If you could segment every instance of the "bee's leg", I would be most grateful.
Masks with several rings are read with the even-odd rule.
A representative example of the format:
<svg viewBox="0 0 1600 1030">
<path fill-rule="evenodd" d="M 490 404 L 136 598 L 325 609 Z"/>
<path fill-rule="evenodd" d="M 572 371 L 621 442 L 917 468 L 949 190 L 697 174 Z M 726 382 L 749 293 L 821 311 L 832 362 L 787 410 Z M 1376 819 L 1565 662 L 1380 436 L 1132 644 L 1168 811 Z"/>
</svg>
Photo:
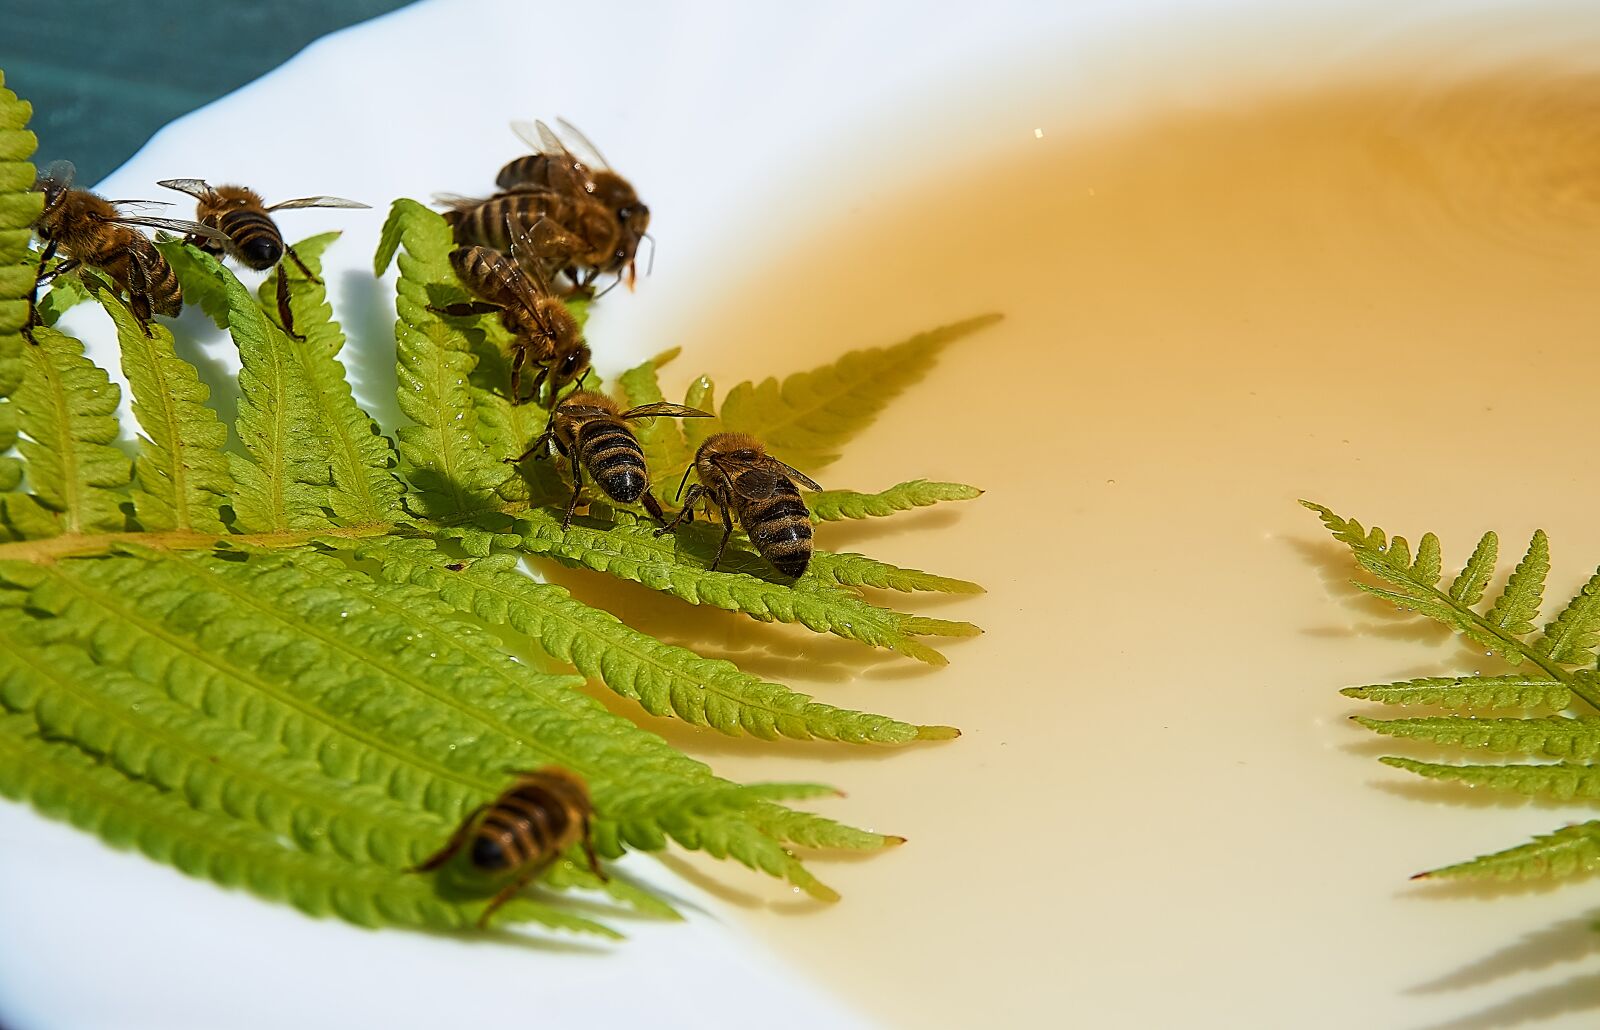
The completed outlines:
<svg viewBox="0 0 1600 1030">
<path fill-rule="evenodd" d="M 148 275 L 142 259 L 135 250 L 128 250 L 129 266 L 128 289 L 130 308 L 144 335 L 148 338 L 153 338 L 154 334 L 151 327 L 153 314 L 149 290 Z"/>
<path fill-rule="evenodd" d="M 457 302 L 442 307 L 429 305 L 427 310 L 435 313 L 449 315 L 453 317 L 461 317 L 478 316 L 503 311 L 502 306 L 486 302 Z"/>
<path fill-rule="evenodd" d="M 662 528 L 655 531 L 655 536 L 659 537 L 672 531 L 681 523 L 693 521 L 693 508 L 703 493 L 702 485 L 697 483 L 690 486 L 684 502 L 676 516 L 669 523 L 665 523 Z"/>
<path fill-rule="evenodd" d="M 290 303 L 290 292 L 287 277 L 281 264 L 276 271 L 276 301 L 281 324 L 286 334 L 295 340 L 304 342 L 306 337 L 295 332 L 293 325 L 293 315 Z"/>
<path fill-rule="evenodd" d="M 521 381 L 522 369 L 526 362 L 528 354 L 527 347 L 517 345 L 514 349 L 510 366 L 510 401 L 512 405 L 521 405 L 526 401 L 521 392 Z"/>
<path fill-rule="evenodd" d="M 573 494 L 568 506 L 562 525 L 563 533 L 569 529 L 579 502 L 582 488 L 582 482 L 581 462 L 574 456 L 569 462 L 573 478 Z"/>
<path fill-rule="evenodd" d="M 641 502 L 649 514 L 663 527 L 667 527 L 667 521 L 660 503 L 654 496 L 652 491 L 646 488 L 641 498 Z"/>
<path fill-rule="evenodd" d="M 38 295 L 40 286 L 61 274 L 60 267 L 47 273 L 44 270 L 45 266 L 54 256 L 57 250 L 57 243 L 49 240 L 41 253 L 36 278 L 30 295 L 27 317 L 22 330 L 24 336 L 33 343 L 32 329 L 43 324 L 38 313 Z M 63 267 L 76 265 L 75 261 L 63 262 Z"/>
<path fill-rule="evenodd" d="M 285 254 L 295 263 L 307 280 L 320 286 L 323 282 L 312 272 L 298 256 L 292 247 L 285 245 Z"/>
<path fill-rule="evenodd" d="M 481 804 L 475 808 L 463 819 L 462 823 L 440 850 L 408 871 L 415 872 L 425 872 L 433 870 L 443 865 L 463 846 L 475 820 L 487 808 L 487 804 Z"/>
<path fill-rule="evenodd" d="M 531 400 L 537 400 L 550 371 L 547 366 L 541 366 L 539 371 L 534 381 L 532 391 L 528 397 L 516 400 L 515 403 L 521 404 Z M 554 407 L 553 397 L 551 407 Z"/>
<path fill-rule="evenodd" d="M 733 530 L 733 522 L 732 513 L 729 507 L 722 507 L 721 512 L 724 525 L 724 531 L 715 557 L 708 571 L 716 571 L 724 555 L 727 544 Z"/>
<path fill-rule="evenodd" d="M 533 441 L 529 448 L 514 458 L 506 458 L 501 460 L 514 465 L 518 465 L 530 457 L 540 461 L 549 457 L 547 445 L 553 434 L 553 429 L 548 428 Z"/>
<path fill-rule="evenodd" d="M 554 862 L 558 855 L 552 855 L 531 864 L 509 884 L 494 896 L 477 921 L 477 927 L 481 929 L 486 928 L 491 915 L 523 889 Z"/>
<path fill-rule="evenodd" d="M 586 814 L 583 818 L 582 828 L 583 832 L 581 843 L 590 869 L 602 882 L 606 882 L 609 878 L 599 866 L 593 846 L 591 828 L 589 816 Z"/>
</svg>

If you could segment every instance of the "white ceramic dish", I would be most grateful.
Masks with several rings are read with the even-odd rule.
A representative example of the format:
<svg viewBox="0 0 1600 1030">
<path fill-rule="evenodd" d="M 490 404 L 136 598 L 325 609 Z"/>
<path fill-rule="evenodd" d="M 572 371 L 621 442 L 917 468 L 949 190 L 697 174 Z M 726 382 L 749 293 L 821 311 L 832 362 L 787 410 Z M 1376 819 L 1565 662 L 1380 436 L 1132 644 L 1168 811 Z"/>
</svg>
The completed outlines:
<svg viewBox="0 0 1600 1030">
<path fill-rule="evenodd" d="M 1384 4 L 1350 1 L 1290 15 L 1280 5 L 1166 0 L 1045 5 L 1016 2 L 759 7 L 722 3 L 590 6 L 429 1 L 323 40 L 271 75 L 168 127 L 102 186 L 113 196 L 158 196 L 152 181 L 180 175 L 249 182 L 271 198 L 324 192 L 368 200 L 374 212 L 299 212 L 283 220 L 291 238 L 338 226 L 347 233 L 326 262 L 335 310 L 346 325 L 360 400 L 393 426 L 392 284 L 371 279 L 370 259 L 389 198 L 482 190 L 496 166 L 518 150 L 507 119 L 563 113 L 583 126 L 647 195 L 661 247 L 654 274 L 635 295 L 597 309 L 590 338 L 605 340 L 609 370 L 682 340 L 739 247 L 778 245 L 793 228 L 836 216 L 841 203 L 869 204 L 930 163 L 1007 151 L 1035 134 L 1137 110 L 1157 93 L 1196 104 L 1253 78 L 1309 77 L 1410 18 L 1437 17 L 1448 5 L 1428 4 L 1375 21 Z M 587 946 L 522 948 L 413 934 L 364 932 L 192 880 L 13 805 L 0 805 L 0 1018 L 16 1030 L 181 1030 L 192 1027 L 701 1026 L 839 1027 L 866 1021 L 737 928 L 723 905 L 636 856 L 627 868 L 687 903 L 688 926 L 629 925 L 630 941 L 599 957 Z M 1382 947 L 1381 925 L 1363 942 L 1324 942 L 1314 927 L 1282 927 L 1282 945 L 1326 958 L 1339 947 Z M 109 336 L 91 311 L 71 316 L 99 363 L 116 367 Z M 1293 21 L 1302 40 L 1323 27 L 1327 47 L 1313 53 L 1272 47 L 1278 27 Z M 1150 69 L 1186 62 L 1199 72 L 1174 93 L 1175 76 L 1147 79 Z M 1221 972 L 1198 926 L 1180 942 Z M 1372 1025 L 1394 1026 L 1415 1008 L 1375 1006 Z M 1209 1025 L 1175 996 L 1169 1025 Z M 1553 825 L 1549 811 L 1528 814 L 1506 838 Z M 225 340 L 212 346 L 218 378 L 233 370 Z M 1330 1026 L 1308 1009 L 1280 1025 Z M 1041 982 L 1039 1004 L 1069 1004 Z M 1269 908 L 1272 898 L 1242 898 L 1239 905 Z"/>
</svg>

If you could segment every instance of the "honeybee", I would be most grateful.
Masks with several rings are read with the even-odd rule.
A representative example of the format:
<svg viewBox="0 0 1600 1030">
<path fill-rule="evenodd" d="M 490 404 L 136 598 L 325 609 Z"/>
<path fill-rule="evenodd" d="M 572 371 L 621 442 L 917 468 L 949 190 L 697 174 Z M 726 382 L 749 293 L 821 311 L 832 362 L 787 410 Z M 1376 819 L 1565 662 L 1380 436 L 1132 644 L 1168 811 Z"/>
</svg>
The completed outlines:
<svg viewBox="0 0 1600 1030">
<path fill-rule="evenodd" d="M 449 260 L 460 281 L 480 301 L 452 304 L 435 310 L 454 317 L 498 313 L 505 328 L 513 335 L 510 369 L 510 400 L 518 405 L 537 397 L 546 379 L 550 379 L 552 403 L 559 390 L 587 374 L 591 354 L 575 319 L 562 301 L 555 296 L 537 261 L 537 240 L 555 231 L 545 223 L 537 223 L 531 231 L 511 216 L 507 222 L 510 257 L 482 246 L 459 247 L 449 253 Z M 521 396 L 522 367 L 530 361 L 540 367 L 530 397 Z"/>
<path fill-rule="evenodd" d="M 558 859 L 563 851 L 577 842 L 581 845 L 590 868 L 601 880 L 606 880 L 593 850 L 590 822 L 593 811 L 586 784 L 576 775 L 557 766 L 547 766 L 536 771 L 518 773 L 516 782 L 493 801 L 475 808 L 439 851 L 412 869 L 423 873 L 442 867 L 471 840 L 468 861 L 475 870 L 488 875 L 514 874 L 514 878 L 494 896 L 477 921 L 478 928 L 486 927 L 491 915 Z"/>
<path fill-rule="evenodd" d="M 636 278 L 635 259 L 640 240 L 647 238 L 650 213 L 630 182 L 613 171 L 596 146 L 577 128 L 560 118 L 557 122 L 572 146 L 543 122 L 512 122 L 513 131 L 535 152 L 514 159 L 501 168 L 495 181 L 503 192 L 487 200 L 450 199 L 453 210 L 447 214 L 461 241 L 499 248 L 491 237 L 497 232 L 505 208 L 514 205 L 526 222 L 534 210 L 557 223 L 583 243 L 583 252 L 567 271 L 578 289 L 587 289 L 598 274 L 616 272 L 620 278 L 625 268 L 630 288 Z"/>
<path fill-rule="evenodd" d="M 28 328 L 39 323 L 36 306 L 39 286 L 84 264 L 105 274 L 127 295 L 135 319 L 147 336 L 152 315 L 176 316 L 182 309 L 182 294 L 174 271 L 151 241 L 133 226 L 162 228 L 210 239 L 221 235 L 214 229 L 191 221 L 140 216 L 121 212 L 118 206 L 132 201 L 109 201 L 89 191 L 71 187 L 76 172 L 70 162 L 58 161 L 45 168 L 36 178 L 35 189 L 44 194 L 46 204 L 32 227 L 45 244 L 30 302 Z M 46 273 L 43 269 L 59 250 L 68 259 Z"/>
<path fill-rule="evenodd" d="M 507 252 L 511 243 L 506 225 L 511 219 L 529 226 L 542 222 L 552 227 L 531 255 L 548 282 L 565 273 L 574 293 L 588 294 L 601 266 L 609 262 L 617 248 L 617 230 L 613 216 L 595 201 L 558 194 L 549 191 L 528 189 L 499 194 L 486 199 L 439 195 L 436 199 L 450 206 L 444 215 L 458 243 Z"/>
<path fill-rule="evenodd" d="M 504 459 L 516 465 L 530 457 L 548 457 L 547 445 L 553 442 L 556 451 L 567 459 L 573 475 L 573 494 L 563 522 L 563 530 L 570 527 L 582 489 L 584 472 L 588 473 L 610 499 L 629 504 L 641 501 L 652 517 L 665 527 L 666 521 L 662 508 L 650 490 L 644 452 L 626 421 L 657 416 L 682 417 L 711 417 L 711 413 L 690 407 L 663 402 L 641 405 L 622 412 L 617 401 L 599 392 L 583 390 L 570 394 L 553 408 L 547 428 L 520 457 Z"/>
<path fill-rule="evenodd" d="M 202 179 L 181 178 L 158 181 L 158 185 L 190 195 L 197 200 L 197 217 L 200 223 L 220 231 L 222 239 L 193 237 L 188 241 L 219 258 L 226 254 L 252 270 L 263 271 L 277 266 L 286 254 L 309 281 L 320 282 L 287 244 L 270 213 L 281 210 L 308 208 L 369 208 L 366 204 L 336 197 L 320 196 L 292 199 L 268 206 L 260 195 L 247 187 L 232 185 L 211 186 Z M 281 269 L 276 286 L 276 298 L 283 329 L 296 339 L 304 339 L 294 332 L 287 280 Z"/>
<path fill-rule="evenodd" d="M 694 505 L 703 498 L 720 508 L 724 530 L 711 570 L 717 569 L 733 529 L 733 514 L 759 553 L 781 573 L 794 577 L 804 574 L 811 556 L 813 531 L 810 514 L 796 487 L 796 482 L 814 491 L 822 488 L 813 480 L 769 454 L 755 437 L 741 433 L 721 433 L 708 437 L 698 448 L 692 467 L 699 481 L 690 487 L 682 508 L 672 522 L 656 532 L 658 536 L 673 530 L 681 522 L 692 521 Z"/>
</svg>

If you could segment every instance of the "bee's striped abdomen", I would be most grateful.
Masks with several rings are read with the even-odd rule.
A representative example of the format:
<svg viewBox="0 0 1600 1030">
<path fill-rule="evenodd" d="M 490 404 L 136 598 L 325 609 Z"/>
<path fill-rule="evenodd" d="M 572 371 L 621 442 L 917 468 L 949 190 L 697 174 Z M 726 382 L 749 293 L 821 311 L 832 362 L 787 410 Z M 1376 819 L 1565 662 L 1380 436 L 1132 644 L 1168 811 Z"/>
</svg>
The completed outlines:
<svg viewBox="0 0 1600 1030">
<path fill-rule="evenodd" d="M 229 237 L 236 257 L 246 266 L 258 271 L 273 267 L 282 257 L 284 246 L 281 234 L 272 219 L 265 213 L 247 208 L 228 210 L 221 215 L 217 228 Z"/>
<path fill-rule="evenodd" d="M 179 282 L 174 270 L 154 246 L 146 242 L 140 256 L 147 279 L 148 292 L 153 313 L 170 317 L 177 316 L 181 311 L 183 299 Z"/>
<path fill-rule="evenodd" d="M 525 783 L 501 796 L 483 817 L 474 833 L 470 856 L 471 863 L 480 870 L 491 873 L 522 866 L 544 857 L 560 847 L 570 827 L 570 817 L 562 801 L 539 783 Z"/>
<path fill-rule="evenodd" d="M 813 529 L 809 511 L 800 496 L 798 489 L 789 481 L 783 479 L 769 498 L 753 499 L 736 494 L 740 523 L 759 553 L 783 574 L 797 577 L 804 573 L 811 557 Z"/>
<path fill-rule="evenodd" d="M 496 179 L 497 186 L 504 191 L 520 186 L 548 186 L 548 158 L 542 154 L 529 154 L 513 159 L 501 168 Z"/>
<path fill-rule="evenodd" d="M 643 450 L 629 429 L 615 422 L 595 421 L 582 425 L 577 438 L 578 460 L 609 497 L 622 503 L 632 503 L 638 500 L 649 484 Z"/>
</svg>

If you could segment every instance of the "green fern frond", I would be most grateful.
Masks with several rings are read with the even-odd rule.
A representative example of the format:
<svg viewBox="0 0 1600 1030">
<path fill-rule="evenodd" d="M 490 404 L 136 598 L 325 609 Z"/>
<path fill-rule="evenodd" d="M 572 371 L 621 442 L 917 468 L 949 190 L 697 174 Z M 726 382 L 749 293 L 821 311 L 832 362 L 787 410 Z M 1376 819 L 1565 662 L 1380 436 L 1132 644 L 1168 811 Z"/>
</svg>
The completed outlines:
<svg viewBox="0 0 1600 1030">
<path fill-rule="evenodd" d="M 980 594 L 985 590 L 976 583 L 897 566 L 855 553 L 814 552 L 808 574 L 838 585 L 852 587 L 867 586 L 904 592 L 932 592 L 958 594 Z"/>
<path fill-rule="evenodd" d="M 1460 765 L 1424 762 L 1393 756 L 1379 758 L 1382 763 L 1431 779 L 1456 782 L 1475 787 L 1483 787 L 1530 796 L 1541 796 L 1563 800 L 1600 798 L 1600 766 L 1570 763 L 1485 765 Z"/>
<path fill-rule="evenodd" d="M 1498 536 L 1491 531 L 1481 537 L 1467 563 L 1452 583 L 1449 592 L 1450 598 L 1466 607 L 1474 607 L 1479 603 L 1494 572 L 1498 555 Z"/>
<path fill-rule="evenodd" d="M 771 740 L 780 736 L 897 744 L 919 739 L 945 739 L 958 735 L 951 727 L 920 726 L 814 702 L 810 697 L 739 671 L 731 662 L 706 659 L 631 629 L 611 614 L 580 603 L 561 587 L 533 581 L 515 571 L 515 560 L 506 554 L 475 560 L 458 570 L 428 542 L 386 540 L 363 546 L 358 553 L 379 561 L 384 578 L 429 586 L 454 607 L 496 625 L 506 625 L 535 639 L 546 652 L 638 703 L 651 714 L 676 717 L 732 735 L 749 734 Z"/>
<path fill-rule="evenodd" d="M 1390 585 L 1386 588 L 1359 582 L 1355 586 L 1404 610 L 1415 611 L 1448 626 L 1476 644 L 1502 656 L 1512 666 L 1531 660 L 1552 679 L 1562 680 L 1592 704 L 1600 705 L 1600 692 L 1590 696 L 1582 684 L 1574 684 L 1560 664 L 1520 637 L 1531 631 L 1542 597 L 1543 583 L 1549 567 L 1547 541 L 1542 531 L 1535 533 L 1528 552 L 1488 615 L 1480 614 L 1464 599 L 1480 592 L 1489 572 L 1481 567 L 1494 556 L 1495 544 L 1484 539 L 1449 594 L 1437 589 L 1438 574 L 1436 557 L 1414 562 L 1401 537 L 1389 542 L 1380 528 L 1365 529 L 1358 521 L 1346 520 L 1322 505 L 1304 500 L 1300 503 L 1316 512 L 1334 537 L 1349 546 L 1360 567 Z"/>
<path fill-rule="evenodd" d="M 334 915 L 362 926 L 407 926 L 428 929 L 458 929 L 472 927 L 482 907 L 472 902 L 447 902 L 423 877 L 399 876 L 385 867 L 353 863 L 284 846 L 276 834 L 189 806 L 181 796 L 130 778 L 67 743 L 45 741 L 25 716 L 0 715 L 0 794 L 30 802 L 44 814 L 65 819 L 118 847 L 130 847 L 192 875 L 231 887 L 243 887 L 267 899 L 283 901 L 313 916 Z M 504 908 L 500 919 L 538 922 L 553 929 L 617 937 L 614 931 L 573 912 L 520 897 Z"/>
<path fill-rule="evenodd" d="M 110 314 L 118 330 L 122 369 L 132 393 L 132 409 L 144 432 L 134 464 L 133 512 L 145 530 L 179 529 L 213 533 L 224 531 L 219 507 L 231 496 L 234 485 L 223 450 L 228 430 L 205 403 L 210 394 L 193 366 L 176 355 L 170 331 L 153 323 L 148 336 L 127 306 L 113 295 L 107 285 L 95 279 L 96 298 Z"/>
<path fill-rule="evenodd" d="M 943 655 L 917 640 L 911 616 L 872 605 L 847 588 L 807 576 L 791 585 L 739 572 L 708 569 L 712 551 L 697 534 L 675 539 L 658 538 L 650 527 L 622 522 L 603 530 L 576 523 L 563 532 L 559 515 L 534 509 L 522 517 L 496 516 L 479 519 L 476 525 L 451 528 L 444 534 L 458 540 L 471 555 L 486 556 L 497 546 L 548 556 L 574 567 L 586 567 L 669 593 L 686 601 L 743 613 L 758 620 L 801 624 L 814 631 L 833 634 L 897 652 L 930 664 L 948 664 Z M 702 566 L 680 559 L 677 547 L 695 541 L 704 553 Z M 757 571 L 758 557 L 741 558 L 730 549 L 729 569 L 747 566 Z"/>
<path fill-rule="evenodd" d="M 1569 602 L 1559 615 L 1546 626 L 1540 638 L 1535 641 L 1534 649 L 1552 661 L 1567 664 L 1587 663 L 1593 661 L 1596 644 L 1600 642 L 1600 572 L 1596 572 Z"/>
<path fill-rule="evenodd" d="M 1562 828 L 1548 835 L 1537 837 L 1529 843 L 1415 875 L 1412 879 L 1483 878 L 1504 881 L 1570 877 L 1600 871 L 1600 822 L 1590 821 Z"/>
<path fill-rule="evenodd" d="M 33 289 L 36 270 L 29 251 L 32 224 L 42 209 L 43 195 L 33 192 L 35 170 L 29 160 L 36 146 L 34 134 L 26 129 L 32 108 L 3 86 L 4 78 L 0 72 L 0 492 L 15 490 L 21 479 L 21 462 L 7 454 L 17 442 L 19 416 L 9 397 L 20 386 L 24 372 L 22 330 L 28 319 L 28 298 Z"/>
<path fill-rule="evenodd" d="M 1521 754 L 1584 761 L 1600 756 L 1600 717 L 1547 716 L 1540 718 L 1500 718 L 1432 717 L 1401 719 L 1355 718 L 1360 725 L 1386 736 L 1426 741 L 1434 744 L 1482 749 L 1504 754 Z"/>
<path fill-rule="evenodd" d="M 734 784 L 586 693 L 591 677 L 650 712 L 735 734 L 891 744 L 956 736 L 956 731 L 837 708 L 641 633 L 557 587 L 521 575 L 511 554 L 459 562 L 439 550 L 444 537 L 481 556 L 506 547 L 638 581 L 679 597 L 943 662 L 919 637 L 973 635 L 974 625 L 897 612 L 865 601 L 864 588 L 976 592 L 976 585 L 855 555 L 816 551 L 810 575 L 790 584 L 736 541 L 725 572 L 706 571 L 715 532 L 704 525 L 663 540 L 635 514 L 597 502 L 568 534 L 559 529 L 569 490 L 556 462 L 506 466 L 546 425 L 543 407 L 509 403 L 506 331 L 497 319 L 440 318 L 435 309 L 467 297 L 446 259 L 453 242 L 442 217 L 409 200 L 394 204 L 375 257 L 380 271 L 398 256 L 397 356 L 403 426 L 395 449 L 355 402 L 339 355 L 345 341 L 319 277 L 320 258 L 333 233 L 297 245 L 310 277 L 281 264 L 254 297 L 217 259 L 177 240 L 159 243 L 192 305 L 228 329 L 241 357 L 237 454 L 197 375 L 159 324 L 147 335 L 98 270 L 59 280 L 40 311 L 47 324 L 88 291 L 111 313 L 142 434 L 136 463 L 118 449 L 117 391 L 76 342 L 49 327 L 18 336 L 38 266 L 28 230 L 37 213 L 25 106 L 0 88 L 0 792 L 193 874 L 362 924 L 454 929 L 475 923 L 496 886 L 457 862 L 431 876 L 406 873 L 521 770 L 554 763 L 584 778 L 594 802 L 594 844 L 603 858 L 678 844 L 770 873 L 821 899 L 837 897 L 805 868 L 795 848 L 877 850 L 902 842 L 792 806 L 836 791 L 820 784 Z M 974 320 L 887 350 L 856 353 L 814 373 L 736 390 L 723 412 L 731 429 L 755 419 L 774 446 L 823 461 Z M 967 487 L 916 481 L 874 495 L 831 490 L 817 496 L 825 518 L 874 516 L 976 494 Z M 549 891 L 597 890 L 638 911 L 675 918 L 670 906 L 623 880 L 600 881 L 575 846 L 543 875 Z M 681 465 L 721 420 L 658 420 L 636 426 L 652 464 Z M 557 929 L 611 933 L 569 906 L 535 896 L 513 899 L 504 915 Z M 662 399 L 657 373 L 671 351 L 623 375 L 617 391 L 630 406 Z M 299 337 L 279 325 L 281 284 Z M 709 409 L 713 387 L 703 378 L 688 393 Z M 1586 638 L 1582 627 L 1560 631 L 1568 654 Z"/>
<path fill-rule="evenodd" d="M 1503 591 L 1488 614 L 1488 621 L 1496 627 L 1518 636 L 1531 632 L 1541 604 L 1545 580 L 1550 570 L 1548 540 L 1543 530 L 1535 530 L 1524 559 L 1516 566 Z"/>
<path fill-rule="evenodd" d="M 877 493 L 864 493 L 848 490 L 826 490 L 806 495 L 806 504 L 818 521 L 833 521 L 887 516 L 900 512 L 945 502 L 970 500 L 981 496 L 984 491 L 962 484 L 911 480 Z"/>
<path fill-rule="evenodd" d="M 107 375 L 84 356 L 81 343 L 50 328 L 37 328 L 33 333 L 36 345 L 23 347 L 25 375 L 15 397 L 21 414 L 20 427 L 27 437 L 18 444 L 33 492 L 44 507 L 57 514 L 58 532 L 85 533 L 120 530 L 126 522 L 120 507 L 131 473 L 131 461 L 114 445 L 119 433 L 116 413 L 120 392 Z"/>
<path fill-rule="evenodd" d="M 1468 640 L 1501 655 L 1508 665 L 1532 664 L 1536 673 L 1429 678 L 1345 689 L 1345 696 L 1395 705 L 1427 706 L 1471 713 L 1494 710 L 1561 710 L 1577 698 L 1600 710 L 1600 672 L 1589 666 L 1600 638 L 1600 573 L 1596 573 L 1531 643 L 1525 638 L 1534 631 L 1550 567 L 1549 544 L 1544 531 L 1535 531 L 1527 551 L 1487 614 L 1476 610 L 1495 571 L 1499 537 L 1486 532 L 1446 592 L 1438 591 L 1438 542 L 1426 535 L 1414 561 L 1399 538 L 1388 540 L 1381 529 L 1370 530 L 1319 505 L 1303 502 L 1316 511 L 1334 536 L 1351 548 L 1359 566 L 1388 585 L 1356 584 L 1368 592 L 1448 625 Z M 1357 723 L 1379 734 L 1443 746 L 1558 759 L 1548 763 L 1442 763 L 1388 755 L 1381 762 L 1429 779 L 1565 801 L 1600 799 L 1600 716 L 1540 715 L 1484 718 L 1474 715 L 1392 719 L 1356 718 Z M 1568 876 L 1600 869 L 1600 821 L 1563 829 L 1529 843 L 1422 874 L 1417 877 L 1479 876 L 1503 879 L 1540 876 Z"/>
<path fill-rule="evenodd" d="M 441 839 L 454 828 L 439 817 L 395 802 L 373 786 L 341 782 L 326 775 L 321 767 L 171 700 L 161 688 L 118 669 L 96 665 L 79 648 L 31 643 L 26 639 L 39 629 L 13 614 L 2 622 L 11 646 L 0 657 L 0 701 L 13 712 L 33 715 L 42 733 L 54 739 L 70 739 L 86 751 L 104 757 L 126 775 L 178 793 L 196 808 L 257 823 L 261 828 L 291 838 L 303 851 L 328 851 L 356 861 L 374 861 L 401 871 L 410 865 L 419 842 Z"/>
<path fill-rule="evenodd" d="M 714 418 L 696 418 L 683 421 L 679 426 L 684 435 L 687 455 L 691 456 L 706 439 L 717 431 L 718 420 Z M 715 412 L 715 388 L 713 380 L 708 375 L 701 375 L 690 384 L 685 393 L 685 405 L 705 411 Z M 682 466 L 687 469 L 687 461 Z"/>
<path fill-rule="evenodd" d="M 339 355 L 346 339 L 339 324 L 333 319 L 324 284 L 320 282 L 322 253 L 341 235 L 333 231 L 295 243 L 294 251 L 317 279 L 306 279 L 297 272 L 288 276 L 290 303 L 295 331 L 306 339 L 290 341 L 292 353 L 297 357 L 319 435 L 318 446 L 325 446 L 330 475 L 325 505 L 343 525 L 389 524 L 405 518 L 401 502 L 402 487 L 391 470 L 399 463 L 393 447 L 370 416 L 356 404 Z M 275 312 L 277 280 L 290 262 L 281 262 L 260 287 L 259 298 L 262 308 Z"/>
<path fill-rule="evenodd" d="M 452 245 L 450 229 L 440 215 L 411 200 L 397 200 L 384 227 L 375 266 L 381 274 L 400 247 L 396 327 L 400 410 L 413 424 L 397 431 L 401 460 L 415 491 L 409 501 L 417 515 L 445 517 L 498 508 L 500 486 L 515 475 L 512 469 L 491 457 L 476 437 L 477 421 L 467 380 L 478 363 L 468 339 L 429 308 L 462 299 L 459 289 L 447 297 L 436 284 L 455 281 L 446 256 Z"/>
<path fill-rule="evenodd" d="M 682 420 L 674 418 L 657 417 L 633 421 L 630 426 L 644 451 L 648 469 L 686 467 L 692 455 L 685 433 L 685 422 L 711 421 L 698 418 Z M 679 348 L 672 348 L 623 373 L 618 380 L 617 385 L 624 409 L 665 401 L 657 376 L 659 369 L 679 355 Z"/>
<path fill-rule="evenodd" d="M 1571 702 L 1572 692 L 1558 680 L 1520 675 L 1492 676 L 1429 677 L 1384 684 L 1346 688 L 1340 692 L 1350 698 L 1373 701 L 1388 705 L 1433 707 L 1459 711 L 1477 711 L 1497 709 L 1565 709 Z"/>
<path fill-rule="evenodd" d="M 230 453 L 229 458 L 236 486 L 232 500 L 239 525 L 247 531 L 266 532 L 333 526 L 326 509 L 329 476 L 328 451 L 322 439 L 323 429 L 293 354 L 292 342 L 282 328 L 269 319 L 242 283 L 212 257 L 191 247 L 192 264 L 220 285 L 228 305 L 228 329 L 240 353 L 240 397 L 236 430 L 248 456 Z"/>
</svg>

